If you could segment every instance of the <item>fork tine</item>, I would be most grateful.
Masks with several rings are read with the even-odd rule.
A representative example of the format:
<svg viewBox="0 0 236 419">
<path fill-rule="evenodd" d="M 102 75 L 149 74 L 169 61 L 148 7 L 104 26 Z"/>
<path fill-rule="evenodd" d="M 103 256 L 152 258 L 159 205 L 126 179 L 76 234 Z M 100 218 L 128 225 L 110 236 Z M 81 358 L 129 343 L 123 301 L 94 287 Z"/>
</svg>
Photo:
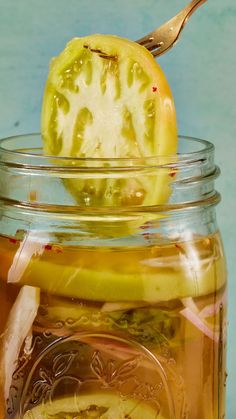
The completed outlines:
<svg viewBox="0 0 236 419">
<path fill-rule="evenodd" d="M 146 38 L 142 41 L 139 41 L 138 43 L 143 46 L 150 51 L 159 50 L 162 46 L 163 48 L 164 43 L 163 41 L 159 41 L 154 37 L 149 37 L 151 38 Z"/>
<path fill-rule="evenodd" d="M 152 36 L 148 37 L 150 36 L 147 36 L 137 41 L 136 42 L 143 46 L 146 46 L 148 43 L 153 41 L 154 39 L 154 37 Z"/>
<path fill-rule="evenodd" d="M 157 49 L 151 51 L 153 56 L 155 56 L 153 57 L 159 56 L 163 54 L 173 47 L 175 45 L 173 44 L 174 45 L 169 45 L 167 46 L 163 45 L 163 46 Z"/>
<path fill-rule="evenodd" d="M 154 40 L 154 35 L 152 31 L 151 33 L 138 40 L 135 41 L 138 43 L 146 47 L 146 45 Z"/>
<path fill-rule="evenodd" d="M 153 43 L 149 45 L 146 47 L 149 51 L 153 53 L 155 51 L 159 50 L 163 47 L 164 43 L 162 42 L 153 42 Z"/>
<path fill-rule="evenodd" d="M 154 37 L 149 37 L 151 38 L 146 38 L 142 41 L 139 42 L 140 45 L 144 46 L 150 51 L 152 51 L 156 49 L 160 49 L 163 45 L 163 41 L 157 42 Z"/>
<path fill-rule="evenodd" d="M 154 31 L 144 37 L 136 41 L 138 43 L 151 51 L 153 49 L 161 47 L 163 44 L 163 42 L 158 39 L 157 31 Z"/>
</svg>

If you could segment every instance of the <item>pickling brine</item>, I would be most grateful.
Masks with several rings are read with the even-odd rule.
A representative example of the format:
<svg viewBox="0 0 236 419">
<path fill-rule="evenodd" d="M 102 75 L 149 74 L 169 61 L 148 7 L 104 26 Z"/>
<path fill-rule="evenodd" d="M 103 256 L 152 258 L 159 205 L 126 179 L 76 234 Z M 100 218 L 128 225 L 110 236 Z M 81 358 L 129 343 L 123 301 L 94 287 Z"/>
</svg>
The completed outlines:
<svg viewBox="0 0 236 419">
<path fill-rule="evenodd" d="M 0 417 L 8 419 L 70 418 L 135 419 L 219 419 L 224 417 L 225 354 L 226 290 L 225 265 L 221 242 L 218 232 L 205 236 L 193 234 L 183 240 L 174 239 L 162 242 L 157 235 L 153 242 L 147 233 L 142 235 L 143 245 L 129 243 L 100 246 L 72 244 L 64 244 L 62 239 L 50 242 L 42 232 L 35 230 L 30 232 L 20 231 L 14 236 L 0 236 L 0 360 L 1 370 L 0 393 Z"/>
</svg>

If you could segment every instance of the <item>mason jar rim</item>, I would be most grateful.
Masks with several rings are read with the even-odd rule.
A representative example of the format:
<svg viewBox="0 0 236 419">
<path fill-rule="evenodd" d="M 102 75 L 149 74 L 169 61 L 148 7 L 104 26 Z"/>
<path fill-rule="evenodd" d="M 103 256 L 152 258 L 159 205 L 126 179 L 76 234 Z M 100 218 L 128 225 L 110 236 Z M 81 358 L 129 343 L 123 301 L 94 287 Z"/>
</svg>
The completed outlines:
<svg viewBox="0 0 236 419">
<path fill-rule="evenodd" d="M 89 169 L 103 170 L 109 167 L 109 170 L 127 168 L 138 169 L 154 167 L 167 167 L 171 168 L 173 166 L 177 169 L 182 167 L 190 163 L 196 163 L 206 158 L 206 155 L 213 154 L 215 149 L 214 145 L 209 141 L 190 136 L 178 135 L 179 143 L 190 144 L 193 149 L 196 145 L 199 149 L 194 149 L 187 152 L 182 152 L 178 150 L 176 154 L 164 155 L 158 156 L 114 158 L 108 157 L 109 158 L 77 157 L 68 157 L 43 155 L 42 150 L 43 141 L 40 133 L 34 133 L 30 134 L 24 134 L 6 137 L 0 140 L 0 163 L 17 167 L 26 167 L 45 170 L 52 168 L 60 168 L 64 170 L 79 170 L 84 168 Z M 40 140 L 39 147 L 29 147 L 32 139 Z M 16 141 L 18 144 L 19 148 L 16 148 Z M 14 148 L 11 147 L 14 143 Z M 25 145 L 23 147 L 22 141 Z"/>
<path fill-rule="evenodd" d="M 179 136 L 177 155 L 131 158 L 78 158 L 47 156 L 43 155 L 41 134 L 28 134 L 0 140 L 0 200 L 11 205 L 22 206 L 44 211 L 76 211 L 96 208 L 96 211 L 111 209 L 132 210 L 136 207 L 138 211 L 144 210 L 149 211 L 155 207 L 158 211 L 194 206 L 207 205 L 213 205 L 219 201 L 219 195 L 214 186 L 214 181 L 220 175 L 220 170 L 214 161 L 214 145 L 208 141 L 190 137 Z M 147 203 L 145 199 L 146 183 L 150 181 L 154 188 Z M 123 199 L 122 191 L 126 190 L 123 182 L 130 182 L 129 191 Z M 79 196 L 79 202 L 75 196 L 79 184 L 83 188 Z M 100 189 L 105 181 L 106 185 L 106 194 L 101 193 Z M 171 199 L 166 202 L 165 197 L 171 191 Z M 63 193 L 57 189 L 62 187 L 64 182 Z M 124 201 L 132 196 L 132 202 Z M 116 204 L 110 203 L 114 197 Z M 68 187 L 64 189 L 65 183 Z M 36 194 L 36 190 L 41 192 Z"/>
</svg>

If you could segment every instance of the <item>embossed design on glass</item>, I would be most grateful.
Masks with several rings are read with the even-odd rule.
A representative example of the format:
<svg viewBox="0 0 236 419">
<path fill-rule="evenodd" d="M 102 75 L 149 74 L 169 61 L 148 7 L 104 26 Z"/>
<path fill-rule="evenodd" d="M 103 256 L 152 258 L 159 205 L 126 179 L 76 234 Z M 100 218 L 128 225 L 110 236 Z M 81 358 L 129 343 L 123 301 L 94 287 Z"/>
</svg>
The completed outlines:
<svg viewBox="0 0 236 419">
<path fill-rule="evenodd" d="M 133 410 L 143 399 L 147 408 L 157 415 L 162 411 L 164 405 L 168 417 L 172 418 L 173 404 L 173 399 L 168 383 L 168 378 L 160 361 L 144 347 L 134 341 L 134 342 L 108 335 L 89 335 L 75 336 L 55 340 L 39 354 L 28 374 L 21 399 L 21 417 L 27 417 L 36 406 L 43 406 L 48 415 L 54 408 L 54 402 L 62 395 L 73 398 L 75 404 L 80 405 L 80 397 L 87 393 L 109 395 L 111 391 L 115 394 L 119 403 L 130 401 Z"/>
</svg>

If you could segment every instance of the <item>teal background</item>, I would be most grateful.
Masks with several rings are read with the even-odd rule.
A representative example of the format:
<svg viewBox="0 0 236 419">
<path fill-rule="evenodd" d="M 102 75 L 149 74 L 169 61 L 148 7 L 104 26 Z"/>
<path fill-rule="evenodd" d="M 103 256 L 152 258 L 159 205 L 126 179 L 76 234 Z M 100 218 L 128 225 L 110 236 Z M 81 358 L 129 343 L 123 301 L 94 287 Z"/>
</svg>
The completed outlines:
<svg viewBox="0 0 236 419">
<path fill-rule="evenodd" d="M 216 185 L 224 198 L 218 209 L 218 219 L 223 235 L 228 262 L 230 284 L 229 303 L 228 387 L 227 402 L 227 419 L 236 419 L 236 399 L 235 395 L 236 377 L 236 282 L 236 259 L 234 243 L 236 230 L 236 162 L 236 107 L 235 103 L 236 93 L 236 50 L 235 46 L 236 36 L 236 0 L 209 0 L 190 20 L 182 35 L 181 40 L 173 50 L 159 59 L 172 87 L 178 114 L 179 132 L 185 134 L 212 140 L 216 147 L 216 159 L 222 170 L 222 174 Z M 187 0 L 22 0 L 0 0 L 0 137 L 16 134 L 38 131 L 40 126 L 40 110 L 43 90 L 50 58 L 58 54 L 72 37 L 95 33 L 113 33 L 133 39 L 137 39 L 172 16 L 187 3 Z"/>
</svg>

